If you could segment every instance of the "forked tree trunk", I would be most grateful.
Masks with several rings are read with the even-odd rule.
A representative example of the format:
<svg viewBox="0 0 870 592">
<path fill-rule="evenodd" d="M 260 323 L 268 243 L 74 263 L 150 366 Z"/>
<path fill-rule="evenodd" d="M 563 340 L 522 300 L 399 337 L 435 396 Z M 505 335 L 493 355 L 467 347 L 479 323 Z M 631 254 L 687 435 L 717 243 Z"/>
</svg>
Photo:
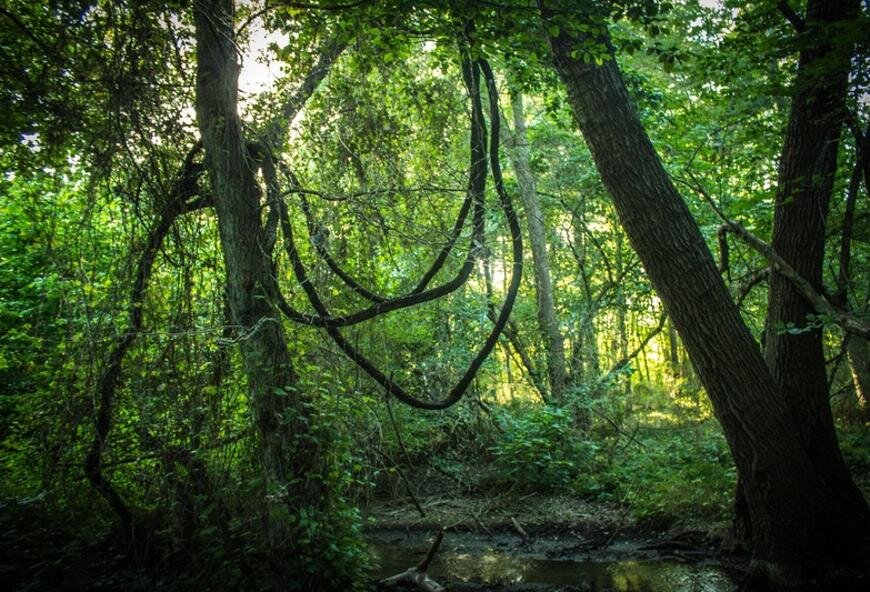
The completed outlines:
<svg viewBox="0 0 870 592">
<path fill-rule="evenodd" d="M 288 538 L 287 512 L 314 505 L 323 498 L 322 483 L 318 478 L 321 452 L 309 434 L 308 424 L 313 413 L 313 403 L 304 391 L 299 390 L 280 316 L 271 306 L 264 290 L 272 265 L 262 246 L 266 244 L 261 214 L 260 192 L 237 112 L 237 86 L 239 70 L 233 28 L 233 0 L 200 0 L 194 4 L 197 48 L 197 117 L 205 151 L 226 272 L 226 290 L 234 324 L 238 326 L 237 340 L 240 348 L 258 440 L 265 491 L 267 537 L 275 552 L 287 550 Z"/>
<path fill-rule="evenodd" d="M 836 566 L 854 567 L 860 564 L 867 549 L 867 524 L 863 516 L 856 515 L 816 468 L 790 419 L 787 402 L 770 374 L 759 348 L 739 315 L 694 219 L 670 180 L 633 107 L 615 60 L 606 29 L 601 25 L 594 36 L 571 36 L 564 31 L 549 40 L 556 68 L 566 86 L 572 109 L 630 240 L 657 291 L 664 302 L 707 391 L 745 484 L 746 501 L 753 527 L 753 572 L 782 586 L 804 586 L 812 577 L 828 577 Z M 611 54 L 600 64 L 582 61 L 584 43 L 604 43 Z M 585 24 L 602 23 L 598 17 Z"/>
</svg>

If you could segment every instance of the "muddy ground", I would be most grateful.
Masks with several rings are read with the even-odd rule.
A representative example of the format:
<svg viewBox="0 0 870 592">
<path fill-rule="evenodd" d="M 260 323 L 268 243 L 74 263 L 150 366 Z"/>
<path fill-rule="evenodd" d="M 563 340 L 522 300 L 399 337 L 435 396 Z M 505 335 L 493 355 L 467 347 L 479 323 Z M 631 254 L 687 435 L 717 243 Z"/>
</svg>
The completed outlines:
<svg viewBox="0 0 870 592">
<path fill-rule="evenodd" d="M 672 570 L 675 564 L 689 565 L 686 569 L 698 571 L 693 580 L 704 580 L 705 568 L 724 581 L 708 586 L 702 582 L 686 586 L 686 590 L 726 591 L 735 589 L 747 561 L 746 557 L 720 555 L 719 548 L 724 525 L 694 524 L 689 518 L 664 529 L 634 521 L 629 508 L 590 502 L 562 495 L 502 493 L 498 495 L 466 494 L 450 490 L 416 497 L 424 517 L 409 497 L 374 500 L 363 508 L 368 523 L 366 535 L 379 559 L 378 577 L 385 577 L 416 565 L 425 555 L 438 529 L 446 528 L 444 541 L 430 572 L 451 590 L 472 590 L 480 592 L 550 592 L 624 590 L 658 591 L 669 585 L 634 581 L 631 577 L 621 578 L 629 583 L 605 578 L 599 572 L 604 568 L 618 572 L 621 565 L 632 566 L 633 572 L 657 569 L 658 564 Z"/>
</svg>

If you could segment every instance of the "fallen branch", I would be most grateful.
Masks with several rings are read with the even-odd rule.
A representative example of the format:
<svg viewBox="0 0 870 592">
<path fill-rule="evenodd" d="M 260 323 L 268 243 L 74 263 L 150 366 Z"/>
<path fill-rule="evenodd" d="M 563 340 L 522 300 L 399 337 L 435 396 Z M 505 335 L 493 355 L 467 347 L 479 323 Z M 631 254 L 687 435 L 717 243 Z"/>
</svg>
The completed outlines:
<svg viewBox="0 0 870 592">
<path fill-rule="evenodd" d="M 522 541 L 523 545 L 524 544 L 528 543 L 531 539 L 527 533 L 522 527 L 516 518 L 512 516 L 511 518 L 511 522 L 514 527 L 521 536 L 523 540 Z"/>
<path fill-rule="evenodd" d="M 441 529 L 436 536 L 425 557 L 418 565 L 398 574 L 389 577 L 382 580 L 381 584 L 388 587 L 401 586 L 413 586 L 425 592 L 446 592 L 447 589 L 429 576 L 426 572 L 429 566 L 442 542 L 445 530 Z"/>
</svg>

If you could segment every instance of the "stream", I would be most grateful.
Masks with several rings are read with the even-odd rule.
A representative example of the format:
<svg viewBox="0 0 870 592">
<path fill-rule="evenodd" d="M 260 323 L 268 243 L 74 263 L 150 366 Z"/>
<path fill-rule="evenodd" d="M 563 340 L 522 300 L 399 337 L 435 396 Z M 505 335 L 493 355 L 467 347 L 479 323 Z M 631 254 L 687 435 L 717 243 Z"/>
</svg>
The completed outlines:
<svg viewBox="0 0 870 592">
<path fill-rule="evenodd" d="M 726 568 L 705 550 L 677 544 L 675 549 L 660 542 L 625 539 L 613 541 L 605 550 L 570 536 L 556 536 L 536 539 L 525 543 L 518 537 L 507 535 L 479 535 L 468 533 L 446 533 L 443 543 L 427 573 L 443 584 L 476 584 L 480 590 L 515 589 L 520 585 L 536 585 L 535 589 L 565 589 L 601 592 L 733 592 L 737 590 L 735 570 Z M 376 533 L 369 537 L 377 565 L 376 576 L 384 577 L 398 573 L 418 563 L 428 550 L 432 536 L 426 533 L 393 531 Z"/>
</svg>

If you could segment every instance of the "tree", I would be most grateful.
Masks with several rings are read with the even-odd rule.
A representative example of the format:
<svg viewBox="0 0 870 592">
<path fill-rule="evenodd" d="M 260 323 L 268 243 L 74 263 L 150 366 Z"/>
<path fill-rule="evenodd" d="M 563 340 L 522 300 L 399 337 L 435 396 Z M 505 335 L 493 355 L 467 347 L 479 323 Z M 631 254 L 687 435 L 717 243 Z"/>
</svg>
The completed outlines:
<svg viewBox="0 0 870 592">
<path fill-rule="evenodd" d="M 693 218 L 672 183 L 635 112 L 620 73 L 602 12 L 586 6 L 582 10 L 582 30 L 544 9 L 543 15 L 559 29 L 556 35 L 551 25 L 549 39 L 555 66 L 566 87 L 573 112 L 631 242 L 669 312 L 711 400 L 744 481 L 747 507 L 753 526 L 753 572 L 781 586 L 802 586 L 813 578 L 824 577 L 837 567 L 857 567 L 866 555 L 868 525 L 867 506 L 858 509 L 841 498 L 839 489 L 818 469 L 793 423 L 782 419 L 790 417 L 787 399 L 773 378 L 755 342 L 740 317 Z"/>
<path fill-rule="evenodd" d="M 518 90 L 513 90 L 510 97 L 511 111 L 514 128 L 512 132 L 505 126 L 508 150 L 510 161 L 516 175 L 526 214 L 533 261 L 535 286 L 537 302 L 538 323 L 545 347 L 550 390 L 554 402 L 562 399 L 567 377 L 564 342 L 559 326 L 555 305 L 543 213 L 536 187 L 536 181 L 529 164 L 529 150 L 522 93 Z"/>
<path fill-rule="evenodd" d="M 197 76 L 196 110 L 218 225 L 226 273 L 226 292 L 234 323 L 239 327 L 238 338 L 257 432 L 267 510 L 265 518 L 269 546 L 277 562 L 286 562 L 289 552 L 297 559 L 278 571 L 302 583 L 305 589 L 341 588 L 350 584 L 342 579 L 348 575 L 333 572 L 329 579 L 312 567 L 319 565 L 312 560 L 327 547 L 327 533 L 301 534 L 308 530 L 308 521 L 329 519 L 324 512 L 330 499 L 324 465 L 322 444 L 312 430 L 317 408 L 311 396 L 300 387 L 292 362 L 279 311 L 271 302 L 274 269 L 271 254 L 275 241 L 276 212 L 269 226 L 261 216 L 262 193 L 255 173 L 262 168 L 266 177 L 269 200 L 276 200 L 271 183 L 275 173 L 268 145 L 253 143 L 245 137 L 238 111 L 238 79 L 240 68 L 236 54 L 233 0 L 212 0 L 195 4 Z M 307 88 L 307 95 L 314 91 L 316 80 Z M 270 203 L 273 213 L 279 205 Z"/>
<path fill-rule="evenodd" d="M 845 113 L 845 104 L 853 44 L 851 36 L 842 34 L 842 26 L 858 15 L 858 2 L 850 0 L 830 1 L 810 0 L 804 18 L 793 16 L 801 48 L 789 119 L 780 159 L 771 247 L 820 293 L 824 293 L 823 278 L 827 216 L 830 204 Z M 833 488 L 849 511 L 859 516 L 867 511 L 866 503 L 850 477 L 839 450 L 830 406 L 822 327 L 813 325 L 816 311 L 790 280 L 773 268 L 770 276 L 765 334 L 765 356 L 778 387 L 786 398 L 790 417 L 818 471 Z M 862 337 L 853 336 L 856 344 Z"/>
</svg>

